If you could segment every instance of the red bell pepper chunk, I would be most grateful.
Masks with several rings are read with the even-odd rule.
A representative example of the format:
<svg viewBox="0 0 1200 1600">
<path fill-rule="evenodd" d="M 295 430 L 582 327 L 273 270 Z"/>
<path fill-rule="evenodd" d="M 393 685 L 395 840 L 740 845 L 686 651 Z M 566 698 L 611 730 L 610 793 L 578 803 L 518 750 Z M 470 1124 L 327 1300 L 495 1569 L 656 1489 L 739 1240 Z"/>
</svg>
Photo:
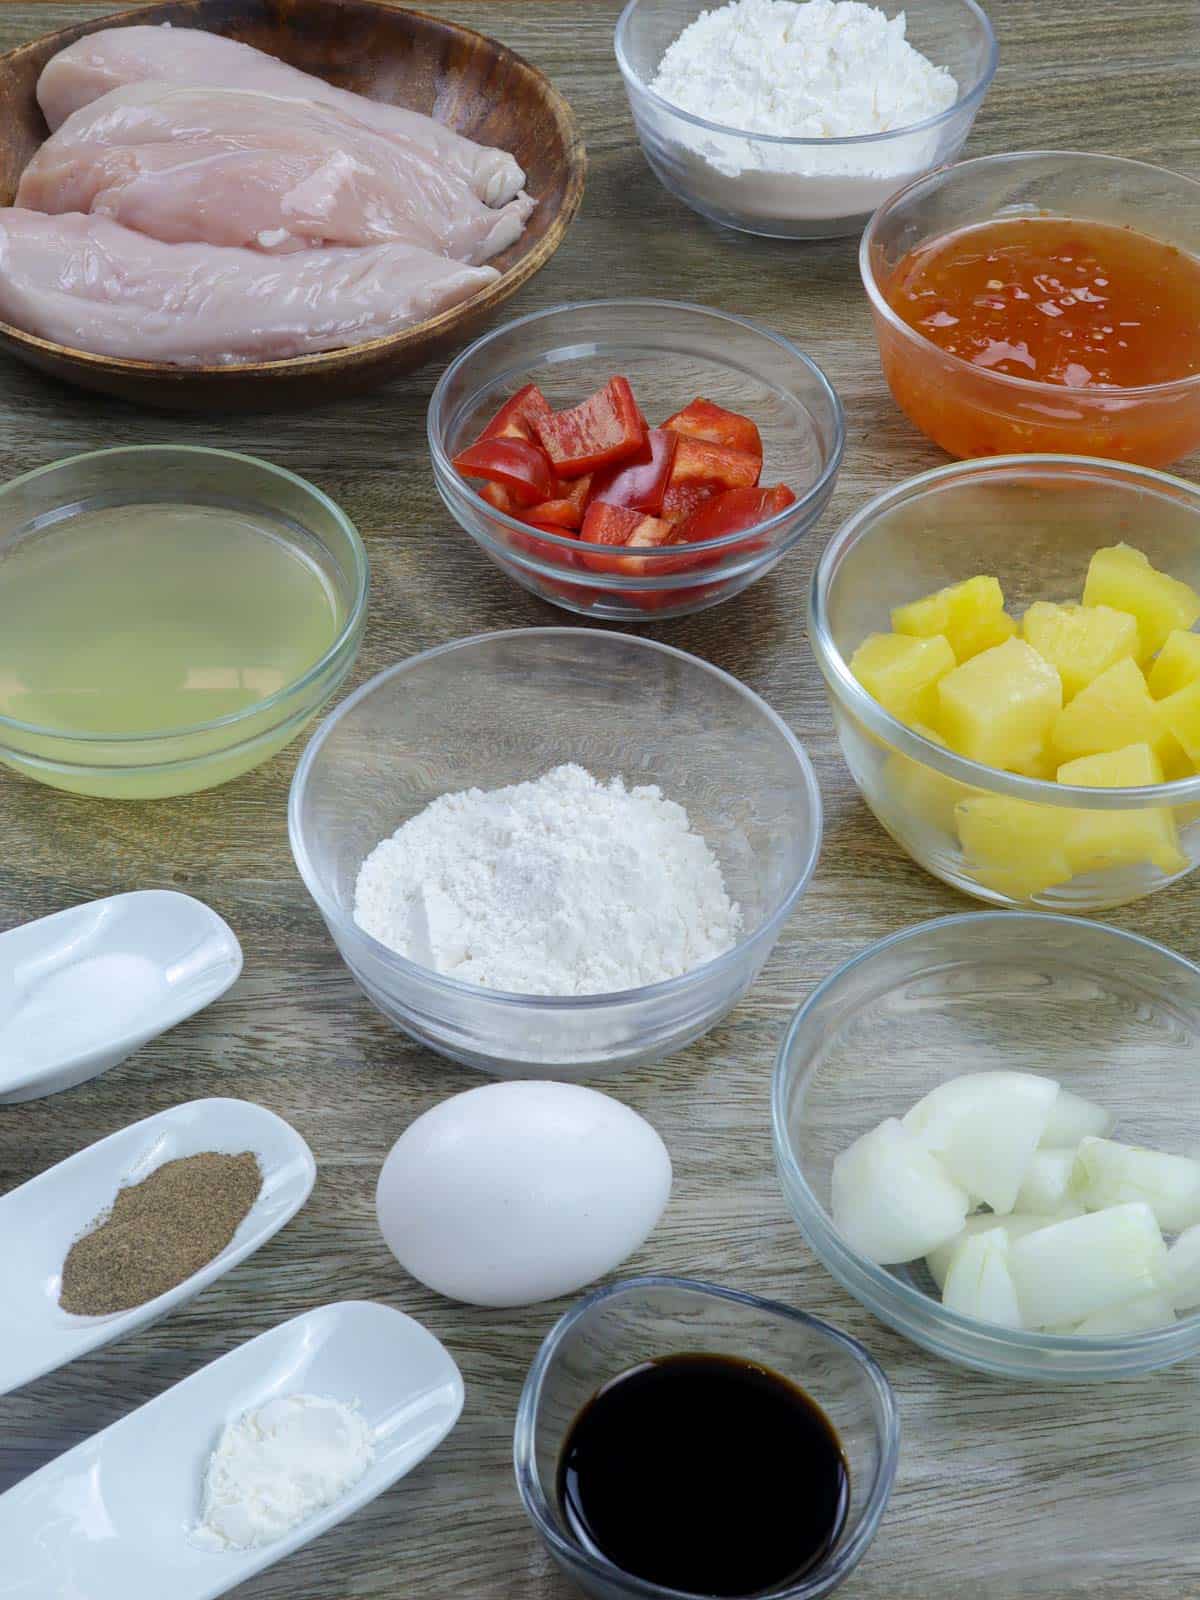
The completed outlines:
<svg viewBox="0 0 1200 1600">
<path fill-rule="evenodd" d="M 686 547 L 756 526 L 794 502 L 795 498 L 791 490 L 781 484 L 769 489 L 754 488 L 725 491 L 704 501 L 684 523 L 675 528 L 671 542 L 673 547 Z M 747 552 L 764 547 L 768 541 L 750 538 L 708 552 L 702 549 L 670 557 L 658 565 L 658 571 L 677 573 L 719 565 Z"/>
<path fill-rule="evenodd" d="M 627 379 L 618 376 L 609 380 L 605 388 L 571 409 L 535 419 L 535 430 L 558 475 L 563 478 L 579 477 L 609 463 L 631 457 L 644 443 L 647 430 Z"/>
<path fill-rule="evenodd" d="M 702 397 L 698 397 L 682 410 L 667 420 L 662 426 L 674 432 L 756 455 L 761 463 L 763 453 L 760 433 L 755 423 L 749 417 L 729 411 Z"/>
<path fill-rule="evenodd" d="M 665 521 L 631 509 L 593 501 L 586 513 L 580 535 L 581 542 L 589 545 L 618 546 L 628 548 L 651 548 L 668 544 L 673 531 L 672 526 Z M 581 552 L 581 558 L 586 566 L 596 571 L 636 575 L 644 574 L 650 566 L 645 557 L 603 555 Z"/>
<path fill-rule="evenodd" d="M 668 485 L 664 498 L 661 516 L 678 528 L 689 518 L 698 507 L 712 498 L 719 492 L 715 485 L 704 483 L 673 484 Z"/>
<path fill-rule="evenodd" d="M 496 437 L 518 438 L 536 444 L 534 425 L 536 418 L 551 415 L 551 407 L 538 387 L 531 383 L 522 388 L 503 405 L 480 435 L 480 442 Z"/>
<path fill-rule="evenodd" d="M 555 476 L 544 451 L 534 444 L 520 438 L 497 437 L 479 441 L 458 454 L 452 463 L 463 476 L 481 478 L 501 485 L 522 505 L 529 506 L 553 498 L 557 488 Z"/>
<path fill-rule="evenodd" d="M 770 488 L 757 487 L 728 490 L 700 504 L 676 532 L 675 542 L 694 543 L 713 539 L 754 527 L 779 513 L 795 502 L 796 497 L 790 489 L 781 484 Z"/>
<path fill-rule="evenodd" d="M 492 482 L 484 482 L 479 489 L 479 496 L 496 510 L 516 518 L 520 517 L 523 509 L 509 492 L 498 483 Z"/>
<path fill-rule="evenodd" d="M 637 452 L 622 461 L 598 470 L 592 477 L 591 497 L 593 501 L 658 515 L 663 511 L 663 504 L 673 465 L 678 436 L 664 429 L 648 430 L 642 446 Z"/>
<path fill-rule="evenodd" d="M 677 446 L 671 479 L 672 485 L 705 484 L 725 490 L 753 486 L 758 482 L 762 465 L 761 458 L 750 452 L 681 435 Z"/>
<path fill-rule="evenodd" d="M 560 531 L 577 531 L 581 526 L 587 505 L 593 479 L 590 474 L 583 477 L 558 483 L 558 492 L 554 498 L 530 507 L 525 520 L 553 525 Z"/>
<path fill-rule="evenodd" d="M 643 514 L 628 508 L 607 505 L 599 502 L 593 502 L 588 508 L 582 523 L 580 538 L 586 542 L 607 545 L 624 545 L 643 519 Z"/>
</svg>

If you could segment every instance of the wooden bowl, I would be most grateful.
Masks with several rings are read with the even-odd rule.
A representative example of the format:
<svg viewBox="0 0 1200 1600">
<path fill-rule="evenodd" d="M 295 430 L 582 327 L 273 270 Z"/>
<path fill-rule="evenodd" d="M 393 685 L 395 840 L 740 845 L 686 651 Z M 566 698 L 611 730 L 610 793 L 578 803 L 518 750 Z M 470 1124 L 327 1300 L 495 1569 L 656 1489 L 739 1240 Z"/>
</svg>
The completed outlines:
<svg viewBox="0 0 1200 1600">
<path fill-rule="evenodd" d="M 63 29 L 0 56 L 0 204 L 11 204 L 22 171 L 48 133 L 34 94 L 38 77 L 49 59 L 77 38 L 114 25 L 172 23 L 241 40 L 341 87 L 438 116 L 465 136 L 512 152 L 528 175 L 528 190 L 540 201 L 519 241 L 492 262 L 503 276 L 465 303 L 394 335 L 333 351 L 267 362 L 198 367 L 106 357 L 56 344 L 0 322 L 0 347 L 42 372 L 149 407 L 227 412 L 303 408 L 377 385 L 468 341 L 553 256 L 581 202 L 587 159 L 573 112 L 541 72 L 505 46 L 470 29 L 374 0 L 169 0 Z"/>
</svg>

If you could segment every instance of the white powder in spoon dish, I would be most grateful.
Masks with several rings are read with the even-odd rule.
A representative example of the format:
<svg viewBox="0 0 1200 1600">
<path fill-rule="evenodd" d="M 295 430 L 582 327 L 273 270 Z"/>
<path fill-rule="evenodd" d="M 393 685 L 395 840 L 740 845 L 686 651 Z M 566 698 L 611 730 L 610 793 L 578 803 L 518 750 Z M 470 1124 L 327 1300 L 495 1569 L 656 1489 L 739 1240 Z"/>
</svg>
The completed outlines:
<svg viewBox="0 0 1200 1600">
<path fill-rule="evenodd" d="M 731 128 L 785 138 L 820 140 L 888 133 L 914 126 L 953 106 L 959 93 L 955 78 L 907 43 L 904 12 L 890 19 L 878 8 L 853 0 L 736 0 L 702 14 L 667 48 L 650 87 L 676 107 Z M 679 124 L 670 133 L 718 177 L 738 181 L 708 196 L 716 203 L 762 215 L 832 217 L 870 212 L 906 179 L 942 158 L 937 132 L 924 131 L 865 146 L 832 145 L 827 151 L 767 144 Z"/>
<path fill-rule="evenodd" d="M 328 1397 L 296 1394 L 272 1400 L 226 1425 L 204 1475 L 202 1520 L 192 1533 L 191 1542 L 201 1548 L 217 1551 L 252 1549 L 274 1541 L 345 1494 L 363 1477 L 376 1455 L 370 1428 L 358 1410 Z"/>
<path fill-rule="evenodd" d="M 686 811 L 654 786 L 627 787 L 619 776 L 604 784 L 574 764 L 557 767 L 536 780 L 489 791 L 474 789 L 440 796 L 375 848 L 363 863 L 355 886 L 355 920 L 364 931 L 419 965 L 490 989 L 550 996 L 608 993 L 675 978 L 732 948 L 741 928 L 741 913 L 726 891 L 719 864 L 705 840 L 691 829 Z"/>
</svg>

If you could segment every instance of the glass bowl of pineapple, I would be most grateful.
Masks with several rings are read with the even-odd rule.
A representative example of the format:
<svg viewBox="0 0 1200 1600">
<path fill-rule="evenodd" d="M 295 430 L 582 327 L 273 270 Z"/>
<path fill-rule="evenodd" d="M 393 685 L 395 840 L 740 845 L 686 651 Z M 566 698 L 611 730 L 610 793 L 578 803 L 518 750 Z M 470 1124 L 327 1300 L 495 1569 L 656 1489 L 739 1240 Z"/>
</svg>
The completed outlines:
<svg viewBox="0 0 1200 1600">
<path fill-rule="evenodd" d="M 1200 489 L 1159 471 L 1085 457 L 1027 455 L 956 463 L 911 479 L 873 500 L 840 528 L 820 559 L 811 590 L 808 631 L 830 695 L 840 745 L 855 782 L 882 826 L 926 871 L 990 904 L 1087 913 L 1134 901 L 1187 875 L 1200 861 L 1200 632 Z"/>
</svg>

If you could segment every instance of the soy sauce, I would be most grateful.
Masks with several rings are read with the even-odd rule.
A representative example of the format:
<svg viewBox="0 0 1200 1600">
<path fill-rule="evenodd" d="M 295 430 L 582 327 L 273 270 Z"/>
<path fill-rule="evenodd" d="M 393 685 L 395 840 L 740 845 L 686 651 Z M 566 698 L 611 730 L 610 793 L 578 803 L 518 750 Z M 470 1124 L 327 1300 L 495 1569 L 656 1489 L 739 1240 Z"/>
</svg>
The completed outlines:
<svg viewBox="0 0 1200 1600">
<path fill-rule="evenodd" d="M 571 1425 L 559 1466 L 558 1492 L 566 1523 L 582 1545 L 630 1575 L 693 1595 L 731 1597 L 755 1596 L 800 1578 L 832 1548 L 843 1526 L 849 1497 L 848 1469 L 836 1431 L 820 1407 L 799 1388 L 766 1367 L 713 1354 L 686 1354 L 649 1362 L 615 1377 L 594 1396 Z"/>
</svg>

